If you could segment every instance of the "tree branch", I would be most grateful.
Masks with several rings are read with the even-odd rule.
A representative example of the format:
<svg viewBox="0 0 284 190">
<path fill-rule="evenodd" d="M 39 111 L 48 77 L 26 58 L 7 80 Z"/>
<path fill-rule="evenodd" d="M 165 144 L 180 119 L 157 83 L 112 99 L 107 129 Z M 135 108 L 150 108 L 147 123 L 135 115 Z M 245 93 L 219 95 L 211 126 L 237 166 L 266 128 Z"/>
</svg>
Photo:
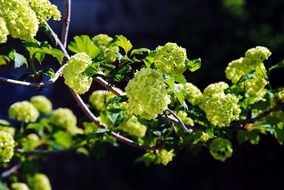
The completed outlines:
<svg viewBox="0 0 284 190">
<path fill-rule="evenodd" d="M 71 0 L 65 0 L 64 3 L 64 14 L 63 19 L 62 30 L 61 41 L 64 47 L 66 47 L 67 43 L 68 36 L 70 23 L 71 17 Z"/>
<path fill-rule="evenodd" d="M 185 125 L 181 119 L 171 110 L 168 108 L 167 111 L 170 112 L 170 113 L 174 118 L 176 121 L 175 122 L 179 124 L 184 130 L 186 132 L 190 132 L 190 131 Z M 171 119 L 170 117 L 169 119 Z"/>
<path fill-rule="evenodd" d="M 0 174 L 0 180 L 10 176 L 11 175 L 16 172 L 18 172 L 16 171 L 20 168 L 20 164 L 17 164 L 15 165 L 9 169 L 5 171 Z"/>
</svg>

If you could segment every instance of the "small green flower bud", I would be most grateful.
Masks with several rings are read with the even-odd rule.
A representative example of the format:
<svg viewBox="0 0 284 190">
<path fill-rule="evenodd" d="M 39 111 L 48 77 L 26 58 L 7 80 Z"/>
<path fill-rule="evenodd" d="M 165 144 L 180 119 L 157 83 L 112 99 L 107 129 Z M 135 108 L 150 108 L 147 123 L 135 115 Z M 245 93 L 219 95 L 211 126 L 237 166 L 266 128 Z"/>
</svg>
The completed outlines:
<svg viewBox="0 0 284 190">
<path fill-rule="evenodd" d="M 157 154 L 157 157 L 155 163 L 158 164 L 163 164 L 165 166 L 170 162 L 171 162 L 174 156 L 175 156 L 174 151 L 174 150 L 167 151 L 166 149 L 160 149 L 162 150 L 158 150 L 156 154 Z"/>
<path fill-rule="evenodd" d="M 214 159 L 225 162 L 224 161 L 232 156 L 233 151 L 231 142 L 225 139 L 221 138 L 217 138 L 212 141 L 212 142 L 209 146 L 210 153 L 213 157 Z"/>
</svg>

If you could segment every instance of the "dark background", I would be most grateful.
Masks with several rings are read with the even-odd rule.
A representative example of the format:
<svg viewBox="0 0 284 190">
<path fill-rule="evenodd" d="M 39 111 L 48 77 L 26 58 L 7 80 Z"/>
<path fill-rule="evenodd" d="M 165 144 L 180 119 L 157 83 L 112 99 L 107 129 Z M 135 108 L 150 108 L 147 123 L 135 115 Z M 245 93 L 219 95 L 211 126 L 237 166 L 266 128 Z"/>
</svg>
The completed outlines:
<svg viewBox="0 0 284 190">
<path fill-rule="evenodd" d="M 147 47 L 153 49 L 170 41 L 175 42 L 187 49 L 189 58 L 202 58 L 202 69 L 188 76 L 191 82 L 195 83 L 202 89 L 212 82 L 225 81 L 224 69 L 231 60 L 238 58 L 249 48 L 259 45 L 268 47 L 273 53 L 267 64 L 268 67 L 283 59 L 284 35 L 284 0 L 247 0 L 240 6 L 235 4 L 241 0 L 89 0 L 74 0 L 73 3 L 70 36 L 70 40 L 75 35 L 82 34 L 95 35 L 99 33 L 106 33 L 110 35 L 122 34 L 128 37 L 135 47 Z M 207 150 L 202 150 L 197 156 L 184 152 L 179 154 L 169 166 L 153 166 L 147 167 L 142 164 L 134 164 L 133 162 L 142 152 L 123 145 L 119 148 L 107 147 L 108 153 L 104 158 L 87 157 L 71 153 L 52 155 L 42 164 L 42 171 L 50 177 L 54 190 L 97 190 L 119 189 L 123 190 L 180 189 L 216 190 L 223 189 L 284 189 L 284 149 L 272 137 L 261 137 L 260 145 L 256 146 L 246 144 L 241 146 L 234 144 L 234 156 L 224 163 L 213 160 Z M 40 91 L 0 83 L 0 118 L 7 118 L 6 110 L 13 102 L 26 99 L 35 94 L 44 94 L 53 100 L 55 108 L 60 107 L 71 107 L 77 115 L 82 115 L 61 79 L 53 86 Z M 274 88 L 283 84 L 283 70 L 272 73 L 271 80 Z M 15 78 L 21 74 L 22 70 L 11 70 L 7 67 L 3 67 L 0 71 L 1 76 Z M 60 34 L 61 23 L 51 22 L 56 31 Z M 63 0 L 52 1 L 62 9 Z M 51 62 L 42 64 L 42 68 L 50 64 L 55 68 L 59 66 Z"/>
</svg>

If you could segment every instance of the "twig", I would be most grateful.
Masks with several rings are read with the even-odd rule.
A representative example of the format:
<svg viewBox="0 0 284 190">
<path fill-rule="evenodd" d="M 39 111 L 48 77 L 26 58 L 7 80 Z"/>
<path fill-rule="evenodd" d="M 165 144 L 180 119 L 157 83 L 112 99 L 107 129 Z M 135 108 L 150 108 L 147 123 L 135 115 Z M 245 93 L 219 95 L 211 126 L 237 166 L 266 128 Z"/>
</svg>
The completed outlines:
<svg viewBox="0 0 284 190">
<path fill-rule="evenodd" d="M 15 149 L 15 152 L 23 154 L 52 154 L 59 153 L 68 152 L 75 151 L 75 149 L 71 149 L 57 150 L 53 150 L 41 149 L 37 149 L 28 151 L 21 149 Z"/>
<path fill-rule="evenodd" d="M 94 80 L 96 82 L 103 86 L 104 88 L 112 92 L 114 92 L 112 93 L 118 96 L 124 96 L 125 94 L 121 89 L 117 88 L 110 84 L 106 81 L 100 77 L 95 77 Z"/>
<path fill-rule="evenodd" d="M 78 105 L 83 111 L 89 119 L 93 122 L 100 128 L 105 128 L 98 119 L 90 110 L 84 102 L 80 96 L 81 95 L 76 94 L 73 90 L 70 89 L 72 94 Z M 118 141 L 128 145 L 135 148 L 146 150 L 151 149 L 155 149 L 155 147 L 151 147 L 140 145 L 136 143 L 132 140 L 125 137 L 117 133 L 113 132 L 111 132 L 111 135 L 118 140 Z"/>
<path fill-rule="evenodd" d="M 256 117 L 247 119 L 240 121 L 235 122 L 230 125 L 231 128 L 239 127 L 241 128 L 245 126 L 245 125 L 249 123 L 253 123 L 259 120 L 264 118 L 270 114 L 271 113 L 279 110 L 283 108 L 284 108 L 284 102 L 281 103 L 270 109 L 264 112 L 263 112 L 257 116 Z"/>
<path fill-rule="evenodd" d="M 62 65 L 56 72 L 53 78 L 50 78 L 48 81 L 44 82 L 37 83 L 31 82 L 21 81 L 13 79 L 6 78 L 4 77 L 0 77 L 0 82 L 2 82 L 16 85 L 28 87 L 37 88 L 44 88 L 49 86 L 55 83 L 61 75 L 63 70 L 66 65 L 67 64 L 63 65 Z"/>
<path fill-rule="evenodd" d="M 15 165 L 9 169 L 1 173 L 0 178 L 0 180 L 10 176 L 11 175 L 16 172 L 18 172 L 16 171 L 20 168 L 20 164 L 17 164 Z"/>
<path fill-rule="evenodd" d="M 171 115 L 176 119 L 175 123 L 177 123 L 183 128 L 185 132 L 190 132 L 190 131 L 181 120 L 172 110 L 168 109 L 167 108 L 168 113 L 169 111 Z M 170 117 L 169 119 L 171 119 Z"/>
<path fill-rule="evenodd" d="M 65 0 L 64 3 L 64 14 L 63 19 L 62 32 L 61 41 L 64 47 L 66 47 L 67 43 L 68 36 L 70 23 L 71 15 L 71 0 Z"/>
</svg>

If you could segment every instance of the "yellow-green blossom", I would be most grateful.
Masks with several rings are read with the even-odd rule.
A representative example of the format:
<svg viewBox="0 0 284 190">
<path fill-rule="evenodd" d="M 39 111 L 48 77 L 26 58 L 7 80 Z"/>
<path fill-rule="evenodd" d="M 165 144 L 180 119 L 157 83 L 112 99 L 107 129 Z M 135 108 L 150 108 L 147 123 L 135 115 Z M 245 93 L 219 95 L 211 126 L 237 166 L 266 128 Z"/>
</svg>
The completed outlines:
<svg viewBox="0 0 284 190">
<path fill-rule="evenodd" d="M 175 156 L 174 151 L 173 149 L 169 151 L 168 151 L 165 149 L 160 149 L 162 150 L 158 150 L 156 154 L 157 155 L 155 163 L 158 164 L 162 164 L 166 166 L 169 162 L 171 162 L 174 156 Z"/>
<path fill-rule="evenodd" d="M 12 184 L 11 187 L 12 190 L 29 190 L 28 186 L 24 183 L 16 182 Z"/>
<path fill-rule="evenodd" d="M 164 73 L 171 75 L 179 75 L 183 73 L 186 69 L 186 64 L 185 64 L 187 56 L 186 51 L 187 50 L 179 46 L 175 43 L 168 43 L 163 46 L 160 46 L 155 50 L 154 61 L 155 68 L 159 69 Z"/>
<path fill-rule="evenodd" d="M 52 109 L 52 105 L 50 101 L 50 100 L 43 96 L 39 96 L 41 95 L 37 96 L 33 96 L 30 100 L 31 103 L 36 107 L 39 112 L 46 114 L 50 113 Z"/>
<path fill-rule="evenodd" d="M 165 85 L 162 73 L 158 70 L 147 68 L 136 72 L 133 79 L 129 81 L 125 89 L 126 90 L 126 94 L 128 98 L 128 107 L 130 112 L 142 117 L 146 119 L 152 119 L 156 118 L 158 114 L 160 114 L 167 109 L 167 106 L 170 102 L 170 98 L 167 92 L 166 85 Z"/>
<path fill-rule="evenodd" d="M 93 92 L 89 97 L 89 101 L 90 103 L 95 109 L 100 111 L 104 109 L 106 104 L 109 100 L 115 96 L 112 92 L 104 90 L 97 90 Z"/>
<path fill-rule="evenodd" d="M 29 5 L 27 0 L 0 0 L 0 11 L 3 18 L 5 19 L 7 27 L 9 31 L 9 32 L 13 38 L 18 38 L 24 40 L 29 40 L 33 38 L 36 34 L 38 30 L 39 24 L 39 22 L 35 13 L 31 8 Z"/>
<path fill-rule="evenodd" d="M 43 174 L 39 173 L 35 174 L 34 176 L 30 177 L 29 181 L 29 185 L 31 188 L 31 190 L 52 190 L 50 182 L 47 176 Z"/>
<path fill-rule="evenodd" d="M 12 119 L 17 119 L 18 121 L 27 123 L 30 122 L 35 122 L 39 116 L 39 112 L 38 111 L 34 106 L 34 105 L 27 101 L 23 101 L 21 102 L 17 102 L 11 105 L 9 109 L 9 117 Z"/>
<path fill-rule="evenodd" d="M 78 53 L 73 56 L 70 59 L 67 63 L 67 64 L 64 68 L 62 73 L 65 80 L 65 83 L 77 93 L 82 94 L 89 90 L 90 87 L 92 83 L 92 78 L 85 75 L 83 73 L 85 70 L 92 62 L 91 58 L 85 53 Z"/>
<path fill-rule="evenodd" d="M 31 7 L 36 14 L 38 19 L 40 23 L 44 23 L 52 18 L 57 21 L 61 19 L 61 14 L 57 7 L 55 5 L 51 4 L 49 0 L 28 0 Z"/>
<path fill-rule="evenodd" d="M 7 162 L 9 162 L 11 158 L 12 158 L 14 154 L 14 150 L 15 144 L 14 140 L 11 134 L 8 133 L 3 131 L 0 131 L 0 163 Z"/>
<path fill-rule="evenodd" d="M 126 121 L 120 124 L 119 127 L 121 130 L 127 133 L 132 136 L 139 137 L 141 138 L 145 136 L 147 129 L 147 127 L 139 122 L 135 116 L 133 116 Z"/>
<path fill-rule="evenodd" d="M 63 128 L 67 129 L 76 126 L 77 122 L 77 118 L 76 117 L 70 109 L 66 108 L 59 108 L 55 110 L 51 113 L 50 122 L 54 125 Z"/>
<path fill-rule="evenodd" d="M 32 133 L 32 134 L 27 135 L 27 137 L 23 138 L 21 141 L 22 146 L 24 150 L 33 150 L 40 145 L 40 139 L 37 134 Z"/>
<path fill-rule="evenodd" d="M 0 15 L 0 43 L 5 43 L 7 41 L 7 37 L 9 34 L 8 28 L 7 27 L 6 22 Z"/>
</svg>

